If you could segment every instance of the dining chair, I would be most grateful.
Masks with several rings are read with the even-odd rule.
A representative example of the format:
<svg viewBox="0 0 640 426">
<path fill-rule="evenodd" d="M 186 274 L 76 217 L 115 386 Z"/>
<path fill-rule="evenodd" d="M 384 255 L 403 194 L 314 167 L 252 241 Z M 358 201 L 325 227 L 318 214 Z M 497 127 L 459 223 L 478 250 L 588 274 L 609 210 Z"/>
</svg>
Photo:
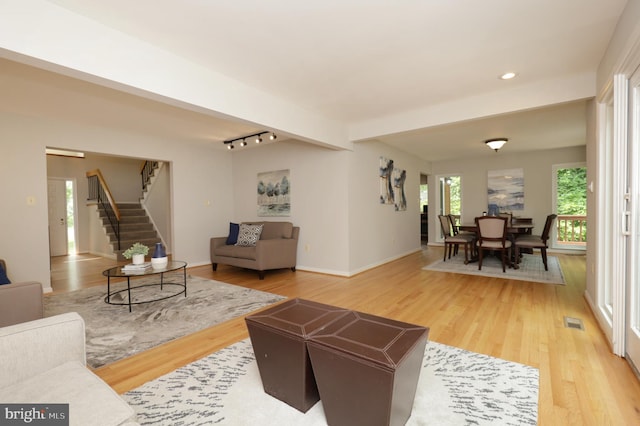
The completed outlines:
<svg viewBox="0 0 640 426">
<path fill-rule="evenodd" d="M 447 249 L 448 251 L 448 258 L 450 259 L 454 247 L 464 246 L 465 256 L 464 264 L 468 264 L 469 260 L 469 249 L 473 247 L 474 236 L 467 234 L 462 234 L 454 235 L 449 216 L 445 215 L 438 215 L 445 243 L 443 261 L 446 261 L 447 257 Z"/>
<path fill-rule="evenodd" d="M 458 215 L 448 214 L 453 234 L 454 235 L 458 235 L 462 234 L 463 235 L 470 236 L 475 244 L 476 236 L 475 232 L 464 231 L 460 230 L 460 216 Z M 457 256 L 459 246 L 455 246 L 454 252 Z M 472 243 L 472 249 L 474 246 Z"/>
<path fill-rule="evenodd" d="M 511 256 L 506 256 L 512 247 L 512 242 L 507 237 L 507 218 L 496 216 L 484 216 L 475 218 L 476 226 L 478 230 L 478 236 L 477 247 L 479 254 L 479 270 L 481 270 L 483 261 L 484 251 L 486 250 L 501 251 L 502 266 L 503 272 L 506 272 L 506 259 Z"/>
<path fill-rule="evenodd" d="M 499 212 L 498 217 L 503 217 L 507 218 L 507 224 L 508 228 L 512 223 L 513 219 L 513 217 L 512 213 L 500 213 Z"/>
<path fill-rule="evenodd" d="M 515 239 L 515 256 L 516 262 L 520 263 L 520 249 L 540 249 L 545 271 L 548 271 L 547 252 L 549 235 L 552 225 L 557 216 L 556 214 L 549 214 L 546 219 L 542 234 L 540 235 L 530 235 L 526 234 L 519 236 Z"/>
</svg>

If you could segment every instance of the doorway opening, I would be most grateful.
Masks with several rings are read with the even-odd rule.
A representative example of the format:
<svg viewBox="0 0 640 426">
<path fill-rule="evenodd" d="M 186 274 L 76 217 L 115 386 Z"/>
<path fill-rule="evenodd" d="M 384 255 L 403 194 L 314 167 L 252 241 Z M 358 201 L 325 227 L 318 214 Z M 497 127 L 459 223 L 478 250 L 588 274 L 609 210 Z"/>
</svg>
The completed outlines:
<svg viewBox="0 0 640 426">
<path fill-rule="evenodd" d="M 77 253 L 76 214 L 76 187 L 74 179 L 60 178 L 48 178 L 48 202 L 49 224 L 49 247 L 51 256 L 61 256 Z"/>
<path fill-rule="evenodd" d="M 443 215 L 452 215 L 456 221 L 456 225 L 460 223 L 462 208 L 462 200 L 461 196 L 462 178 L 460 175 L 437 176 L 438 188 L 438 195 L 437 199 L 438 203 L 438 214 Z M 439 241 L 444 241 L 444 237 L 440 231 L 439 234 Z"/>
<path fill-rule="evenodd" d="M 76 236 L 75 219 L 75 186 L 73 180 L 66 180 L 65 183 L 66 206 L 67 230 L 67 240 L 68 254 L 77 254 Z"/>
<path fill-rule="evenodd" d="M 425 244 L 428 242 L 428 176 L 421 173 L 420 178 L 420 201 L 421 227 L 421 242 Z"/>
<path fill-rule="evenodd" d="M 550 242 L 552 247 L 560 247 L 585 250 L 587 242 L 587 171 L 584 163 L 576 164 L 561 164 L 553 166 L 554 210 L 558 216 L 556 226 L 552 229 Z"/>
</svg>

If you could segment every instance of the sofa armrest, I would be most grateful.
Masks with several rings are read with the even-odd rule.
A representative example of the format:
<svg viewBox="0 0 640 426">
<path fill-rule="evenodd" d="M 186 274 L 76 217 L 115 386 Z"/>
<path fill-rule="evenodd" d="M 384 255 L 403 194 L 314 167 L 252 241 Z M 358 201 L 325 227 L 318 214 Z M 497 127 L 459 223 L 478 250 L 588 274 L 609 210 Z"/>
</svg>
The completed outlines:
<svg viewBox="0 0 640 426">
<path fill-rule="evenodd" d="M 261 270 L 292 267 L 296 266 L 298 239 L 289 238 L 291 239 L 277 239 L 259 240 L 256 245 L 256 257 L 258 264 L 258 269 Z"/>
<path fill-rule="evenodd" d="M 83 319 L 77 313 L 72 312 L 0 328 L 0 352 L 2 359 L 0 363 L 0 388 L 19 382 L 70 361 L 77 361 L 86 366 L 85 349 L 85 329 Z"/>
<path fill-rule="evenodd" d="M 210 248 L 212 252 L 215 248 L 226 245 L 227 237 L 214 237 L 210 239 Z"/>
<path fill-rule="evenodd" d="M 0 285 L 0 327 L 2 327 L 43 318 L 44 314 L 43 301 L 43 290 L 40 282 L 31 281 Z"/>
</svg>

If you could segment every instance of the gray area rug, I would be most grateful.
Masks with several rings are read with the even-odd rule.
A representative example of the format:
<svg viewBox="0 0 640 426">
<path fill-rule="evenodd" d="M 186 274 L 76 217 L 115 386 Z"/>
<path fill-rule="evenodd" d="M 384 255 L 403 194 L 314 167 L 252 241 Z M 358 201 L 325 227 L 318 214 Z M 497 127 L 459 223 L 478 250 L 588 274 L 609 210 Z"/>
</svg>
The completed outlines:
<svg viewBox="0 0 640 426">
<path fill-rule="evenodd" d="M 105 303 L 106 285 L 45 297 L 45 317 L 67 312 L 77 312 L 84 318 L 86 329 L 87 364 L 94 368 L 119 360 L 183 336 L 246 314 L 286 298 L 282 296 L 211 280 L 187 276 L 187 298 L 182 295 L 155 302 L 133 305 L 131 314 L 126 306 L 116 306 Z M 161 290 L 156 286 L 143 288 L 141 292 L 136 293 L 138 297 L 148 297 L 142 291 L 158 296 Z M 164 286 L 164 292 L 176 292 L 176 287 Z M 136 285 L 146 282 L 150 279 L 146 277 L 136 281 Z M 119 288 L 126 288 L 126 283 L 119 283 Z"/>
<path fill-rule="evenodd" d="M 124 399 L 135 408 L 138 422 L 144 425 L 157 424 L 203 425 L 218 424 L 241 426 L 267 425 L 318 426 L 327 424 L 321 400 L 305 414 L 264 393 L 250 341 L 246 339 L 150 382 L 123 395 Z M 406 425 L 537 425 L 539 370 L 535 368 L 433 342 L 427 343 L 412 413 Z"/>
<path fill-rule="evenodd" d="M 553 256 L 548 256 L 548 271 L 545 271 L 543 262 L 540 254 L 523 254 L 519 269 L 506 268 L 506 272 L 502 272 L 502 264 L 499 258 L 492 256 L 488 256 L 483 259 L 482 270 L 478 270 L 478 262 L 466 264 L 464 264 L 464 253 L 462 252 L 445 261 L 439 260 L 421 269 L 425 270 L 465 274 L 536 282 L 565 285 L 564 276 L 557 257 Z"/>
</svg>

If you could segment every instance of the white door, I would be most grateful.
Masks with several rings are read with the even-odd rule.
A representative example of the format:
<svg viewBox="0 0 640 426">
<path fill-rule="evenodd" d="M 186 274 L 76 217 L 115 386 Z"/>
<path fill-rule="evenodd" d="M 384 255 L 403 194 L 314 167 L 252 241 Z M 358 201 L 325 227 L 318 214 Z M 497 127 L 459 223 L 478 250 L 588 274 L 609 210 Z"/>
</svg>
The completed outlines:
<svg viewBox="0 0 640 426">
<path fill-rule="evenodd" d="M 636 367 L 640 367 L 640 277 L 638 257 L 640 253 L 640 71 L 636 71 L 630 80 L 629 103 L 628 167 L 628 195 L 627 206 L 625 214 L 629 216 L 625 222 L 628 239 L 626 249 L 627 270 L 626 275 L 626 339 L 626 349 L 627 357 Z"/>
<path fill-rule="evenodd" d="M 65 180 L 57 179 L 48 179 L 48 209 L 50 255 L 55 256 L 68 255 L 67 227 L 66 190 L 66 185 Z"/>
<path fill-rule="evenodd" d="M 436 237 L 434 241 L 444 242 L 440 224 L 437 215 L 446 215 L 450 214 L 460 216 L 462 211 L 462 175 L 456 175 L 437 176 L 436 180 L 438 187 L 438 195 L 436 199 L 436 210 L 431 221 L 435 220 L 436 226 Z"/>
</svg>

